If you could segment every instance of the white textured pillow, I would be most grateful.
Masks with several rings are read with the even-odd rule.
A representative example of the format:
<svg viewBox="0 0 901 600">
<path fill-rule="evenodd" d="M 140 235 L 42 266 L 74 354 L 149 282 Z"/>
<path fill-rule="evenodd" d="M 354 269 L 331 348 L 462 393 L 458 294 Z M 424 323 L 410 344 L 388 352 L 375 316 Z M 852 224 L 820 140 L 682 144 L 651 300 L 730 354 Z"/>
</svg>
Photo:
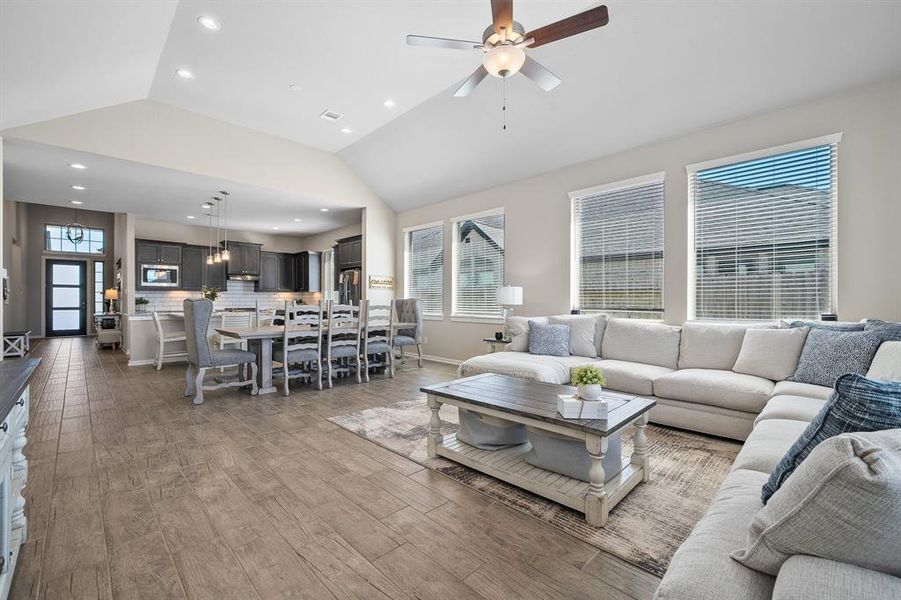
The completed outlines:
<svg viewBox="0 0 901 600">
<path fill-rule="evenodd" d="M 746 548 L 734 551 L 731 556 L 746 567 L 775 576 L 789 556 L 801 554 L 817 556 L 901 577 L 901 538 L 896 529 L 901 520 L 901 428 L 875 432 L 842 434 L 821 442 L 799 466 L 751 521 Z"/>
<path fill-rule="evenodd" d="M 628 361 L 677 369 L 680 338 L 680 327 L 620 318 L 609 318 L 602 343 L 602 358 Z"/>
<path fill-rule="evenodd" d="M 541 321 L 543 324 L 547 324 L 547 319 L 543 317 L 530 318 L 513 316 L 507 316 L 505 323 L 505 327 L 508 335 L 511 341 L 506 348 L 510 351 L 519 352 L 529 352 L 529 320 Z"/>
<path fill-rule="evenodd" d="M 887 381 L 901 381 L 901 341 L 886 341 L 881 344 L 874 357 L 870 367 L 866 375 L 866 378 Z"/>
<path fill-rule="evenodd" d="M 787 329 L 747 329 L 740 352 L 732 370 L 737 373 L 752 375 L 776 381 L 785 380 L 795 372 L 809 329 L 802 327 Z"/>
<path fill-rule="evenodd" d="M 695 368 L 731 370 L 739 354 L 747 326 L 692 322 L 683 324 L 682 330 L 678 364 L 679 369 Z"/>
<path fill-rule="evenodd" d="M 603 313 L 594 315 L 596 319 L 595 340 L 596 357 L 600 357 L 602 354 L 602 344 L 608 321 L 608 316 Z"/>
<path fill-rule="evenodd" d="M 561 324 L 570 326 L 570 355 L 589 357 L 593 358 L 597 356 L 595 339 L 597 320 L 594 316 L 588 315 L 563 315 L 549 317 L 547 320 L 549 324 Z"/>
</svg>

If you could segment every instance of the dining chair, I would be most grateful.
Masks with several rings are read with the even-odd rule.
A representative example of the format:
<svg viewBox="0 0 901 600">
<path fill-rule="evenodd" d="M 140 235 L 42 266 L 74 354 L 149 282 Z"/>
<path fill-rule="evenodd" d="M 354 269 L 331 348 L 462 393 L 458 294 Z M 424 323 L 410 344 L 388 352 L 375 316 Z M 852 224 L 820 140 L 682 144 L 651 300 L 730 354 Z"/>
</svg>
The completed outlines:
<svg viewBox="0 0 901 600">
<path fill-rule="evenodd" d="M 361 329 L 360 307 L 349 304 L 340 304 L 329 300 L 327 309 L 328 323 L 325 365 L 326 363 L 328 387 L 332 388 L 333 370 L 338 375 L 348 373 L 351 369 L 355 369 L 357 382 L 361 384 L 361 368 L 360 351 Z"/>
<path fill-rule="evenodd" d="M 255 301 L 255 326 L 268 326 L 273 324 L 273 321 L 276 315 L 276 309 L 271 307 L 265 308 L 261 308 L 259 300 Z"/>
<path fill-rule="evenodd" d="M 184 329 L 183 320 L 175 318 L 170 320 L 174 323 L 179 323 L 180 327 L 173 328 L 165 326 L 161 317 L 161 313 L 153 311 L 152 316 L 156 329 L 158 346 L 155 361 L 157 371 L 161 370 L 164 360 L 171 358 L 185 358 L 187 355 L 186 351 L 181 348 L 181 343 L 186 342 L 186 330 Z M 166 345 L 179 344 L 179 349 L 170 352 L 166 350 Z"/>
<path fill-rule="evenodd" d="M 393 347 L 400 349 L 402 362 L 404 359 L 404 348 L 408 346 L 416 346 L 418 354 L 418 366 L 422 369 L 422 349 L 423 333 L 422 329 L 423 317 L 423 304 L 421 299 L 415 298 L 395 299 L 394 304 L 397 315 L 398 321 L 402 323 L 415 323 L 414 327 L 397 331 L 393 338 Z"/>
<path fill-rule="evenodd" d="M 315 375 L 317 382 L 317 389 L 322 390 L 322 359 L 323 317 L 322 305 L 297 305 L 290 301 L 285 303 L 283 321 L 284 331 L 280 345 L 273 350 L 273 360 L 282 363 L 283 385 L 283 392 L 286 397 L 289 393 L 289 379 L 295 378 L 310 379 Z M 297 331 L 298 326 L 307 328 L 307 331 Z M 293 370 L 290 365 L 299 365 Z"/>
<path fill-rule="evenodd" d="M 242 387 L 251 386 L 251 395 L 258 395 L 257 375 L 258 367 L 255 354 L 246 350 L 238 349 L 215 350 L 210 345 L 208 334 L 214 304 L 209 299 L 185 299 L 183 303 L 184 311 L 188 366 L 186 376 L 185 397 L 194 396 L 193 402 L 196 406 L 204 402 L 203 392 L 231 387 Z M 212 385 L 204 385 L 204 377 L 207 369 L 216 367 L 238 365 L 238 373 L 233 381 L 218 381 Z M 250 365 L 250 379 L 243 378 L 244 365 Z"/>
<path fill-rule="evenodd" d="M 384 367 L 386 377 L 394 377 L 394 355 L 392 342 L 394 309 L 392 305 L 371 305 L 368 300 L 364 300 L 361 312 L 363 316 L 362 353 L 364 365 L 365 381 L 370 382 L 370 373 L 371 368 Z"/>
<path fill-rule="evenodd" d="M 239 312 L 223 312 L 216 316 L 219 327 L 224 329 L 243 328 L 249 328 L 254 326 L 256 317 L 254 312 L 246 311 Z M 230 346 L 237 346 L 244 350 L 248 350 L 247 340 L 243 340 L 230 337 L 215 333 L 213 337 L 214 346 L 219 350 L 223 350 Z M 224 371 L 224 367 L 220 367 L 220 371 Z"/>
</svg>

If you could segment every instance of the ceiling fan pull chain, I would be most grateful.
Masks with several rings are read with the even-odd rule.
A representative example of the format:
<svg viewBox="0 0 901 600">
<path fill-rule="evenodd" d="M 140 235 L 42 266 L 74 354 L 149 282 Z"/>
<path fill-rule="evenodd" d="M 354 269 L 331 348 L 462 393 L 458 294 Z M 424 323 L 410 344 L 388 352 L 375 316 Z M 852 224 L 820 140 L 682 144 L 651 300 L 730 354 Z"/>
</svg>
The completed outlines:
<svg viewBox="0 0 901 600">
<path fill-rule="evenodd" d="M 506 122 L 506 77 L 502 79 L 502 107 L 503 127 L 503 131 L 506 131 L 507 127 Z"/>
</svg>

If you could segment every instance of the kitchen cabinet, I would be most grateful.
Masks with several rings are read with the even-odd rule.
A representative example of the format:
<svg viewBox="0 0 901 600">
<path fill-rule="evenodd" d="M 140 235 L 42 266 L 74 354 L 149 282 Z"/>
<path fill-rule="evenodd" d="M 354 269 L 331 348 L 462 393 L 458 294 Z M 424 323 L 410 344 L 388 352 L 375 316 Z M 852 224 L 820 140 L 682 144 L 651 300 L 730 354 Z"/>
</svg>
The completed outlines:
<svg viewBox="0 0 901 600">
<path fill-rule="evenodd" d="M 228 247 L 231 258 L 228 262 L 227 273 L 229 277 L 236 278 L 249 277 L 247 276 L 257 277 L 261 275 L 261 260 L 262 256 L 261 245 L 242 242 L 229 242 Z"/>
<path fill-rule="evenodd" d="M 206 264 L 206 252 L 204 255 L 204 269 L 203 284 L 209 287 L 213 287 L 218 288 L 222 291 L 227 291 L 227 262 L 214 263 L 210 265 Z"/>
<path fill-rule="evenodd" d="M 289 292 L 295 291 L 294 257 L 290 254 L 266 252 L 261 252 L 261 272 L 256 291 L 267 292 L 285 291 Z"/>
<path fill-rule="evenodd" d="M 205 263 L 208 252 L 207 247 L 195 246 L 186 246 L 182 248 L 181 290 L 199 291 L 204 284 L 205 280 Z"/>
<path fill-rule="evenodd" d="M 277 287 L 278 291 L 295 291 L 295 260 L 293 255 L 281 253 L 277 255 L 277 266 L 278 280 Z"/>
<path fill-rule="evenodd" d="M 321 291 L 320 280 L 321 257 L 320 253 L 314 252 L 302 252 L 294 255 L 295 267 L 295 290 L 299 292 L 317 292 Z"/>
<path fill-rule="evenodd" d="M 336 249 L 336 261 L 338 270 L 354 268 L 358 268 L 362 266 L 362 236 L 355 236 L 339 240 Z"/>
<path fill-rule="evenodd" d="M 136 263 L 151 264 L 180 265 L 182 261 L 182 245 L 178 244 L 143 240 L 136 240 Z"/>
</svg>

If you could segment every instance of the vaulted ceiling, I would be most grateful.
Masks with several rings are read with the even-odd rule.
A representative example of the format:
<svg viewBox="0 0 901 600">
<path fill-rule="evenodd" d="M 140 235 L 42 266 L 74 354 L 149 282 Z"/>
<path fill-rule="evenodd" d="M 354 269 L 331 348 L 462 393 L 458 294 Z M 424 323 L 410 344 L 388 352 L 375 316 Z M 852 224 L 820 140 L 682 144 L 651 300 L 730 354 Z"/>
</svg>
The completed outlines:
<svg viewBox="0 0 901 600">
<path fill-rule="evenodd" d="M 757 3 L 736 1 L 608 2 L 610 23 L 605 27 L 528 52 L 564 80 L 562 85 L 547 93 L 519 75 L 505 82 L 489 78 L 467 98 L 452 98 L 452 89 L 480 63 L 479 53 L 406 46 L 407 33 L 478 40 L 490 20 L 489 1 L 211 1 L 6 0 L 0 4 L 0 130 L 107 106 L 147 98 L 340 155 L 395 211 L 423 205 L 581 161 L 901 74 L 901 2 L 845 1 Z M 528 30 L 592 7 L 597 1 L 543 2 L 516 0 L 514 17 Z M 218 21 L 221 30 L 209 31 L 197 23 L 202 14 Z M 344 115 L 332 123 L 318 117 L 326 108 Z M 186 81 L 175 74 L 176 69 L 189 69 L 196 77 Z M 507 129 L 502 129 L 504 91 Z"/>
</svg>

